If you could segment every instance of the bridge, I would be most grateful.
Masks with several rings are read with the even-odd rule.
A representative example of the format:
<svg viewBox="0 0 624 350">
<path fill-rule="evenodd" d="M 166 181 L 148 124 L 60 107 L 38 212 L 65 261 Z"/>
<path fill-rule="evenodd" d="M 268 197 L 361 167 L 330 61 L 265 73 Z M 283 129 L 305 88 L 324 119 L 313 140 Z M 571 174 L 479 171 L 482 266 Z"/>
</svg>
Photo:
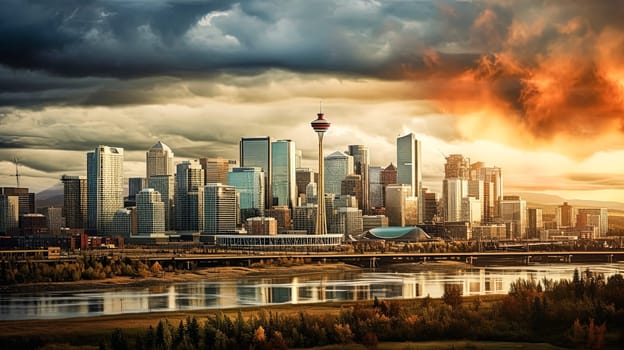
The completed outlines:
<svg viewBox="0 0 624 350">
<path fill-rule="evenodd" d="M 190 264 L 203 267 L 228 266 L 246 266 L 263 261 L 286 259 L 293 259 L 302 260 L 308 263 L 330 263 L 341 262 L 366 267 L 375 267 L 400 263 L 423 263 L 444 260 L 459 261 L 474 265 L 503 264 L 562 263 L 610 263 L 624 260 L 624 250 L 588 251 L 501 251 L 467 252 L 424 253 L 402 252 L 389 252 L 383 253 L 375 252 L 355 253 L 333 252 L 299 252 L 243 251 L 227 253 L 222 252 L 212 253 L 179 253 L 154 250 L 128 249 L 90 250 L 86 255 L 105 256 L 122 256 L 152 264 L 158 262 L 164 266 L 173 264 L 177 267 L 189 268 Z M 19 261 L 60 262 L 73 262 L 82 255 L 58 256 L 47 256 L 48 250 L 21 251 L 0 251 L 0 260 L 5 260 L 10 257 Z"/>
<path fill-rule="evenodd" d="M 610 263 L 618 261 L 624 261 L 624 250 L 616 251 L 546 251 L 524 252 L 503 252 L 499 251 L 487 252 L 457 252 L 435 253 L 399 253 L 395 252 L 387 253 L 327 253 L 255 252 L 232 254 L 189 254 L 147 255 L 134 257 L 152 263 L 157 261 L 162 264 L 176 263 L 176 265 L 190 263 L 200 266 L 246 266 L 263 261 L 286 259 L 300 259 L 311 263 L 319 262 L 323 263 L 340 262 L 368 267 L 374 267 L 399 263 L 423 263 L 441 260 L 448 260 L 461 261 L 473 265 L 502 263 L 513 264 L 548 263 L 556 262 L 565 263 L 583 263 L 587 262 L 600 263 Z"/>
</svg>

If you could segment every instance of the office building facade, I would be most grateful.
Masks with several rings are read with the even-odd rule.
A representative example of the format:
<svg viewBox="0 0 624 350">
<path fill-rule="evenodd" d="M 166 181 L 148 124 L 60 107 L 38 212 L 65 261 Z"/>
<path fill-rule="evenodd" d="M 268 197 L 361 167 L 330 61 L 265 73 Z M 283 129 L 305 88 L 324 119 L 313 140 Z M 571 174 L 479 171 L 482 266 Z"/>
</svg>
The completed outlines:
<svg viewBox="0 0 624 350">
<path fill-rule="evenodd" d="M 146 177 L 148 178 L 153 176 L 166 175 L 173 176 L 175 172 L 174 161 L 174 154 L 170 147 L 160 141 L 159 141 L 149 149 L 146 154 Z"/>
<path fill-rule="evenodd" d="M 123 148 L 100 145 L 94 151 L 87 154 L 87 176 L 88 228 L 90 232 L 101 234 L 114 234 L 111 226 L 113 218 L 117 210 L 123 208 L 124 204 L 123 199 L 123 168 L 124 152 Z"/>
<path fill-rule="evenodd" d="M 251 167 L 259 167 L 264 173 L 264 186 L 265 190 L 264 209 L 270 209 L 273 204 L 272 173 L 272 154 L 271 150 L 272 139 L 267 136 L 265 137 L 242 137 L 240 143 L 240 168 Z"/>
<path fill-rule="evenodd" d="M 87 212 L 87 181 L 86 177 L 80 176 L 74 176 L 62 175 L 61 180 L 64 186 L 63 216 L 65 217 L 65 227 L 72 228 L 86 228 Z"/>
<path fill-rule="evenodd" d="M 403 184 L 410 185 L 411 190 L 410 197 L 418 197 L 419 217 L 423 217 L 422 208 L 423 208 L 422 199 L 420 196 L 422 191 L 422 162 L 421 145 L 419 140 L 417 140 L 414 134 L 412 133 L 397 138 L 397 184 Z"/>
<path fill-rule="evenodd" d="M 203 233 L 212 235 L 219 234 L 233 233 L 236 229 L 238 217 L 238 197 L 235 187 L 218 183 L 208 183 L 204 189 L 204 201 L 203 205 L 204 213 L 204 228 Z"/>
<path fill-rule="evenodd" d="M 159 233 L 164 233 L 166 228 L 165 223 L 165 204 L 162 200 L 160 193 L 152 188 L 145 188 L 138 193 L 136 197 L 137 225 L 137 234 L 141 236 L 147 236 Z"/>
<path fill-rule="evenodd" d="M 287 206 L 291 208 L 296 205 L 297 195 L 296 170 L 295 161 L 295 143 L 290 140 L 278 140 L 271 143 L 272 160 L 271 165 L 273 201 L 272 206 Z"/>
</svg>

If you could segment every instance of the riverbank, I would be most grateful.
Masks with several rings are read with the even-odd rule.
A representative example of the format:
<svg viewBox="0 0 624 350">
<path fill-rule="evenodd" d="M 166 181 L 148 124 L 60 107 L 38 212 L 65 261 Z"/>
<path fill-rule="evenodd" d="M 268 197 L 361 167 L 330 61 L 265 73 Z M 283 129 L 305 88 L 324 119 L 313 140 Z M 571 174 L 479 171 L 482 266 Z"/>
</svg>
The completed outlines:
<svg viewBox="0 0 624 350">
<path fill-rule="evenodd" d="M 270 276 L 275 277 L 285 277 L 314 274 L 362 270 L 359 267 L 343 263 L 330 263 L 322 264 L 308 264 L 285 266 L 267 264 L 262 266 L 244 267 L 222 267 L 200 268 L 192 271 L 182 270 L 171 272 L 164 272 L 145 277 L 135 277 L 119 276 L 98 280 L 84 280 L 68 282 L 49 282 L 0 285 L 0 293 L 24 293 L 64 291 L 104 289 L 111 289 L 123 287 L 137 288 L 182 282 L 202 280 L 207 281 L 214 281 L 231 280 L 246 277 Z"/>
<path fill-rule="evenodd" d="M 298 315 L 302 313 L 313 316 L 338 316 L 342 310 L 360 304 L 368 304 L 373 302 L 349 301 L 347 302 L 328 302 L 312 304 L 293 304 L 273 305 L 269 307 L 251 307 L 216 310 L 203 310 L 143 313 L 99 316 L 95 317 L 73 318 L 58 320 L 34 320 L 0 321 L 0 344 L 6 345 L 6 348 L 24 348 L 24 346 L 35 348 L 45 344 L 44 349 L 97 349 L 101 340 L 109 339 L 115 329 L 122 329 L 124 333 L 129 335 L 142 334 L 151 326 L 155 328 L 161 319 L 167 319 L 171 325 L 175 325 L 189 317 L 194 317 L 201 321 L 220 313 L 234 319 L 239 313 L 246 319 L 257 315 L 263 310 L 274 314 L 287 315 Z M 486 309 L 503 298 L 503 294 L 477 297 L 463 297 L 464 303 L 471 306 L 478 298 L 481 309 Z M 407 308 L 412 303 L 422 304 L 421 298 L 413 300 L 399 300 L 393 301 Z M 435 305 L 443 304 L 441 299 L 433 299 L 429 301 Z"/>
</svg>

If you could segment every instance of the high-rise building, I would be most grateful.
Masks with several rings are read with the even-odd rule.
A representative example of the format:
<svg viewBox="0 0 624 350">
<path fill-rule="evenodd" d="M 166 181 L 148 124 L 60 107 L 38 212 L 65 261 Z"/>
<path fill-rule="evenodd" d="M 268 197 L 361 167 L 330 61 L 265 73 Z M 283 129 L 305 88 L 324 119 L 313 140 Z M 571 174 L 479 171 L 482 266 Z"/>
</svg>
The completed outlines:
<svg viewBox="0 0 624 350">
<path fill-rule="evenodd" d="M 130 201 L 134 201 L 136 200 L 136 196 L 142 189 L 147 187 L 147 179 L 142 177 L 131 177 L 129 178 L 128 179 L 128 200 Z"/>
<path fill-rule="evenodd" d="M 170 175 L 157 175 L 147 178 L 147 187 L 152 188 L 160 194 L 161 201 L 163 202 L 165 210 L 164 216 L 165 230 L 175 230 L 175 181 L 174 176 Z"/>
<path fill-rule="evenodd" d="M 65 219 L 62 214 L 62 208 L 58 207 L 48 207 L 40 209 L 41 213 L 46 217 L 48 230 L 50 234 L 56 235 L 61 233 L 61 229 L 65 224 Z"/>
<path fill-rule="evenodd" d="M 144 188 L 136 195 L 137 225 L 137 233 L 141 236 L 146 236 L 158 233 L 163 233 L 165 230 L 165 203 L 162 201 L 160 193 L 152 188 Z"/>
<path fill-rule="evenodd" d="M 381 227 L 387 227 L 388 225 L 388 217 L 384 215 L 364 215 L 366 216 L 362 216 L 362 220 L 363 224 L 362 231 L 364 232 L 374 228 Z"/>
<path fill-rule="evenodd" d="M 338 222 L 337 229 L 332 233 L 339 233 L 344 234 L 346 238 L 350 236 L 355 236 L 361 234 L 363 230 L 362 210 L 356 208 L 342 207 L 336 209 L 337 222 Z"/>
<path fill-rule="evenodd" d="M 266 211 L 266 216 L 268 216 L 277 219 L 277 226 L 278 232 L 291 230 L 292 228 L 291 209 L 286 206 L 275 206 L 271 209 Z"/>
<path fill-rule="evenodd" d="M 428 188 L 423 188 L 421 194 L 423 201 L 423 213 L 424 217 L 422 221 L 427 224 L 431 224 L 437 219 L 438 211 L 438 202 L 437 193 L 433 192 L 428 192 Z"/>
<path fill-rule="evenodd" d="M 167 145 L 160 141 L 159 141 L 151 147 L 146 153 L 146 176 L 147 178 L 160 175 L 169 175 L 173 176 L 175 171 L 174 164 L 174 153 Z"/>
<path fill-rule="evenodd" d="M 371 208 L 378 208 L 383 207 L 383 185 L 381 179 L 381 174 L 382 168 L 378 166 L 369 166 L 369 203 Z"/>
<path fill-rule="evenodd" d="M 341 194 L 341 184 L 343 179 L 348 175 L 353 174 L 353 157 L 342 152 L 337 151 L 324 158 L 324 181 L 325 193 Z"/>
<path fill-rule="evenodd" d="M 302 150 L 298 149 L 296 149 L 295 152 L 295 168 L 301 168 L 302 166 L 302 160 L 303 156 L 302 154 Z"/>
<path fill-rule="evenodd" d="M 361 175 L 351 174 L 353 175 L 347 175 L 343 180 L 341 184 L 341 191 L 342 195 L 348 195 L 356 197 L 357 204 L 357 208 L 363 209 L 364 202 L 362 184 Z"/>
<path fill-rule="evenodd" d="M 278 225 L 276 219 L 272 217 L 254 217 L 246 219 L 246 224 L 247 232 L 252 235 L 277 235 L 277 230 Z"/>
<path fill-rule="evenodd" d="M 227 179 L 228 173 L 230 169 L 230 160 L 222 158 L 200 158 L 199 161 L 201 166 L 204 170 L 204 184 L 213 183 L 220 183 L 224 184 L 227 183 Z"/>
<path fill-rule="evenodd" d="M 470 172 L 470 160 L 462 155 L 460 154 L 451 154 L 446 158 L 445 171 L 445 178 L 455 178 L 468 179 Z"/>
<path fill-rule="evenodd" d="M 123 208 L 123 168 L 124 152 L 123 148 L 100 145 L 92 152 L 87 153 L 88 221 L 88 228 L 91 232 L 95 232 L 101 234 L 114 234 L 111 226 L 114 216 L 117 210 Z"/>
<path fill-rule="evenodd" d="M 482 215 L 481 208 L 482 208 L 481 204 L 481 200 L 471 196 L 462 198 L 462 217 L 461 221 L 469 222 L 473 226 L 477 226 L 481 224 Z"/>
<path fill-rule="evenodd" d="M 240 143 L 240 168 L 251 167 L 259 167 L 264 173 L 265 181 L 264 179 L 265 194 L 264 205 L 266 209 L 270 209 L 273 204 L 273 193 L 272 182 L 273 178 L 272 173 L 272 154 L 271 149 L 272 139 L 267 136 L 265 137 L 242 137 Z"/>
<path fill-rule="evenodd" d="M 450 178 L 443 180 L 443 189 L 444 207 L 445 209 L 444 214 L 446 222 L 457 222 L 462 221 L 464 216 L 462 212 L 462 200 L 466 195 L 468 191 L 468 180 L 461 178 Z"/>
<path fill-rule="evenodd" d="M 577 211 L 577 227 L 588 226 L 595 226 L 597 230 L 598 237 L 604 237 L 607 235 L 609 227 L 608 226 L 608 208 L 579 208 Z"/>
<path fill-rule="evenodd" d="M 203 218 L 204 211 L 202 209 L 203 205 L 204 175 L 203 170 L 198 160 L 190 160 L 177 164 L 175 180 L 175 194 L 174 192 L 175 206 L 176 229 L 180 231 L 200 231 L 204 221 Z"/>
<path fill-rule="evenodd" d="M 47 225 L 47 220 L 44 214 L 37 213 L 28 213 L 30 214 L 25 214 L 20 217 L 19 224 L 20 232 L 22 235 L 29 236 L 49 233 Z"/>
<path fill-rule="evenodd" d="M 470 180 L 478 180 L 483 181 L 483 198 L 479 198 L 483 201 L 483 218 L 484 222 L 490 223 L 494 221 L 495 218 L 500 218 L 500 203 L 503 198 L 503 182 L 501 169 L 497 167 L 486 167 L 484 163 L 480 162 L 477 162 L 470 165 Z"/>
<path fill-rule="evenodd" d="M 406 222 L 407 200 L 410 196 L 411 192 L 411 186 L 404 184 L 391 184 L 386 187 L 386 214 L 388 218 L 389 226 L 406 226 Z"/>
<path fill-rule="evenodd" d="M 481 205 L 480 212 L 482 216 L 478 221 L 481 222 L 486 222 L 485 215 L 485 208 L 486 202 L 484 181 L 477 179 L 471 179 L 467 181 L 467 187 L 468 191 L 466 195 L 469 197 L 472 197 L 478 200 Z"/>
<path fill-rule="evenodd" d="M 8 234 L 13 233 L 19 228 L 19 196 L 13 196 L 0 194 L 0 233 L 4 234 Z"/>
<path fill-rule="evenodd" d="M 296 181 L 297 191 L 298 195 L 305 194 L 306 192 L 307 184 L 315 182 L 315 172 L 310 168 L 296 168 Z"/>
<path fill-rule="evenodd" d="M 527 205 L 525 200 L 523 200 L 518 196 L 505 196 L 501 202 L 501 218 L 502 220 L 508 228 L 508 238 L 513 239 L 526 239 L 527 227 Z"/>
<path fill-rule="evenodd" d="M 265 210 L 265 179 L 264 173 L 260 167 L 246 167 L 244 168 L 233 168 L 232 172 L 228 173 L 228 180 L 227 184 L 234 187 L 240 198 L 240 213 L 241 221 L 245 222 L 247 218 L 253 217 L 264 216 Z"/>
<path fill-rule="evenodd" d="M 272 161 L 272 181 L 273 201 L 272 205 L 293 207 L 296 203 L 297 198 L 295 156 L 295 143 L 290 140 L 279 140 L 271 143 Z"/>
<path fill-rule="evenodd" d="M 115 211 L 113 218 L 111 222 L 110 229 L 114 235 L 118 235 L 123 237 L 128 238 L 135 234 L 136 234 L 137 219 L 136 216 L 136 207 L 130 207 L 128 208 L 121 208 Z"/>
<path fill-rule="evenodd" d="M 383 204 L 384 208 L 386 205 L 386 201 L 385 197 L 386 191 L 387 186 L 393 184 L 397 184 L 397 170 L 395 166 L 391 163 L 385 168 L 381 171 L 382 195 L 383 193 Z"/>
<path fill-rule="evenodd" d="M 527 238 L 532 239 L 539 239 L 540 235 L 544 228 L 543 219 L 542 208 L 528 208 L 527 211 Z"/>
<path fill-rule="evenodd" d="M 408 134 L 397 138 L 397 184 L 403 184 L 410 185 L 411 190 L 410 197 L 418 196 L 419 217 L 422 218 L 424 216 L 422 212 L 423 207 L 422 200 L 420 195 L 422 190 L 422 163 L 421 146 L 420 141 L 416 139 L 413 133 Z"/>
<path fill-rule="evenodd" d="M 364 213 L 368 213 L 370 208 L 370 173 L 369 175 L 370 160 L 369 147 L 362 145 L 348 145 L 348 153 L 353 156 L 354 164 L 354 174 L 361 176 L 361 188 L 362 194 L 360 200 L 361 204 L 360 209 L 362 209 Z"/>
<path fill-rule="evenodd" d="M 576 222 L 576 212 L 575 208 L 569 205 L 568 202 L 564 202 L 563 205 L 559 206 L 556 210 L 556 218 L 557 224 L 559 228 L 564 227 L 574 227 Z"/>
<path fill-rule="evenodd" d="M 295 230 L 304 230 L 308 234 L 315 234 L 316 226 L 317 206 L 316 205 L 312 206 L 301 206 L 293 208 L 293 226 Z"/>
<path fill-rule="evenodd" d="M 64 200 L 63 215 L 65 218 L 65 226 L 71 228 L 86 228 L 87 210 L 87 181 L 86 177 L 80 176 L 70 176 L 64 175 L 60 178 L 64 185 Z"/>
<path fill-rule="evenodd" d="M 21 216 L 30 213 L 35 213 L 36 208 L 35 197 L 35 193 L 31 193 L 28 188 L 18 187 L 0 187 L 0 194 L 11 196 L 19 196 L 19 215 Z"/>
<path fill-rule="evenodd" d="M 204 228 L 203 232 L 206 234 L 224 234 L 233 233 L 236 229 L 238 214 L 238 202 L 236 188 L 233 186 L 224 185 L 219 183 L 210 183 L 205 186 L 204 193 Z"/>
</svg>

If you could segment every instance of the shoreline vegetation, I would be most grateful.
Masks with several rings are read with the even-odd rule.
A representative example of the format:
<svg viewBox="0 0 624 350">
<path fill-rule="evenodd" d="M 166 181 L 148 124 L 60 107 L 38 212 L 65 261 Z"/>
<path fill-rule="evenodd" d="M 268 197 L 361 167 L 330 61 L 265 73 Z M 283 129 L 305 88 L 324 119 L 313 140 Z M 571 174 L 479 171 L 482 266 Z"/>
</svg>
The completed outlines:
<svg viewBox="0 0 624 350">
<path fill-rule="evenodd" d="M 116 275 L 99 279 L 87 280 L 83 279 L 74 281 L 42 282 L 4 284 L 0 285 L 0 293 L 25 293 L 47 291 L 68 291 L 86 289 L 111 289 L 124 287 L 135 288 L 174 283 L 202 280 L 206 281 L 229 280 L 245 277 L 255 277 L 269 274 L 280 277 L 299 276 L 309 274 L 355 271 L 360 271 L 360 267 L 344 263 L 300 264 L 265 263 L 261 265 L 256 264 L 249 267 L 238 267 L 234 266 L 197 268 L 193 270 L 179 270 L 167 271 L 156 268 L 135 276 Z"/>
<path fill-rule="evenodd" d="M 57 320 L 0 321 L 0 342 L 3 348 L 38 349 L 272 349 L 302 348 L 323 349 L 487 349 L 509 348 L 518 349 L 557 349 L 562 348 L 619 349 L 624 339 L 624 276 L 617 274 L 606 279 L 600 274 L 576 270 L 570 280 L 516 280 L 506 295 L 462 297 L 460 286 L 449 284 L 441 299 L 378 300 L 297 305 L 277 305 L 269 307 L 252 307 L 241 309 L 181 311 L 115 315 Z M 261 268 L 255 271 L 235 269 L 232 274 L 265 273 L 269 271 Z M 304 264 L 302 268 L 282 267 L 286 271 L 294 273 L 306 271 Z M 415 268 L 430 268 L 424 264 Z M 330 266 L 320 265 L 324 271 Z"/>
</svg>

